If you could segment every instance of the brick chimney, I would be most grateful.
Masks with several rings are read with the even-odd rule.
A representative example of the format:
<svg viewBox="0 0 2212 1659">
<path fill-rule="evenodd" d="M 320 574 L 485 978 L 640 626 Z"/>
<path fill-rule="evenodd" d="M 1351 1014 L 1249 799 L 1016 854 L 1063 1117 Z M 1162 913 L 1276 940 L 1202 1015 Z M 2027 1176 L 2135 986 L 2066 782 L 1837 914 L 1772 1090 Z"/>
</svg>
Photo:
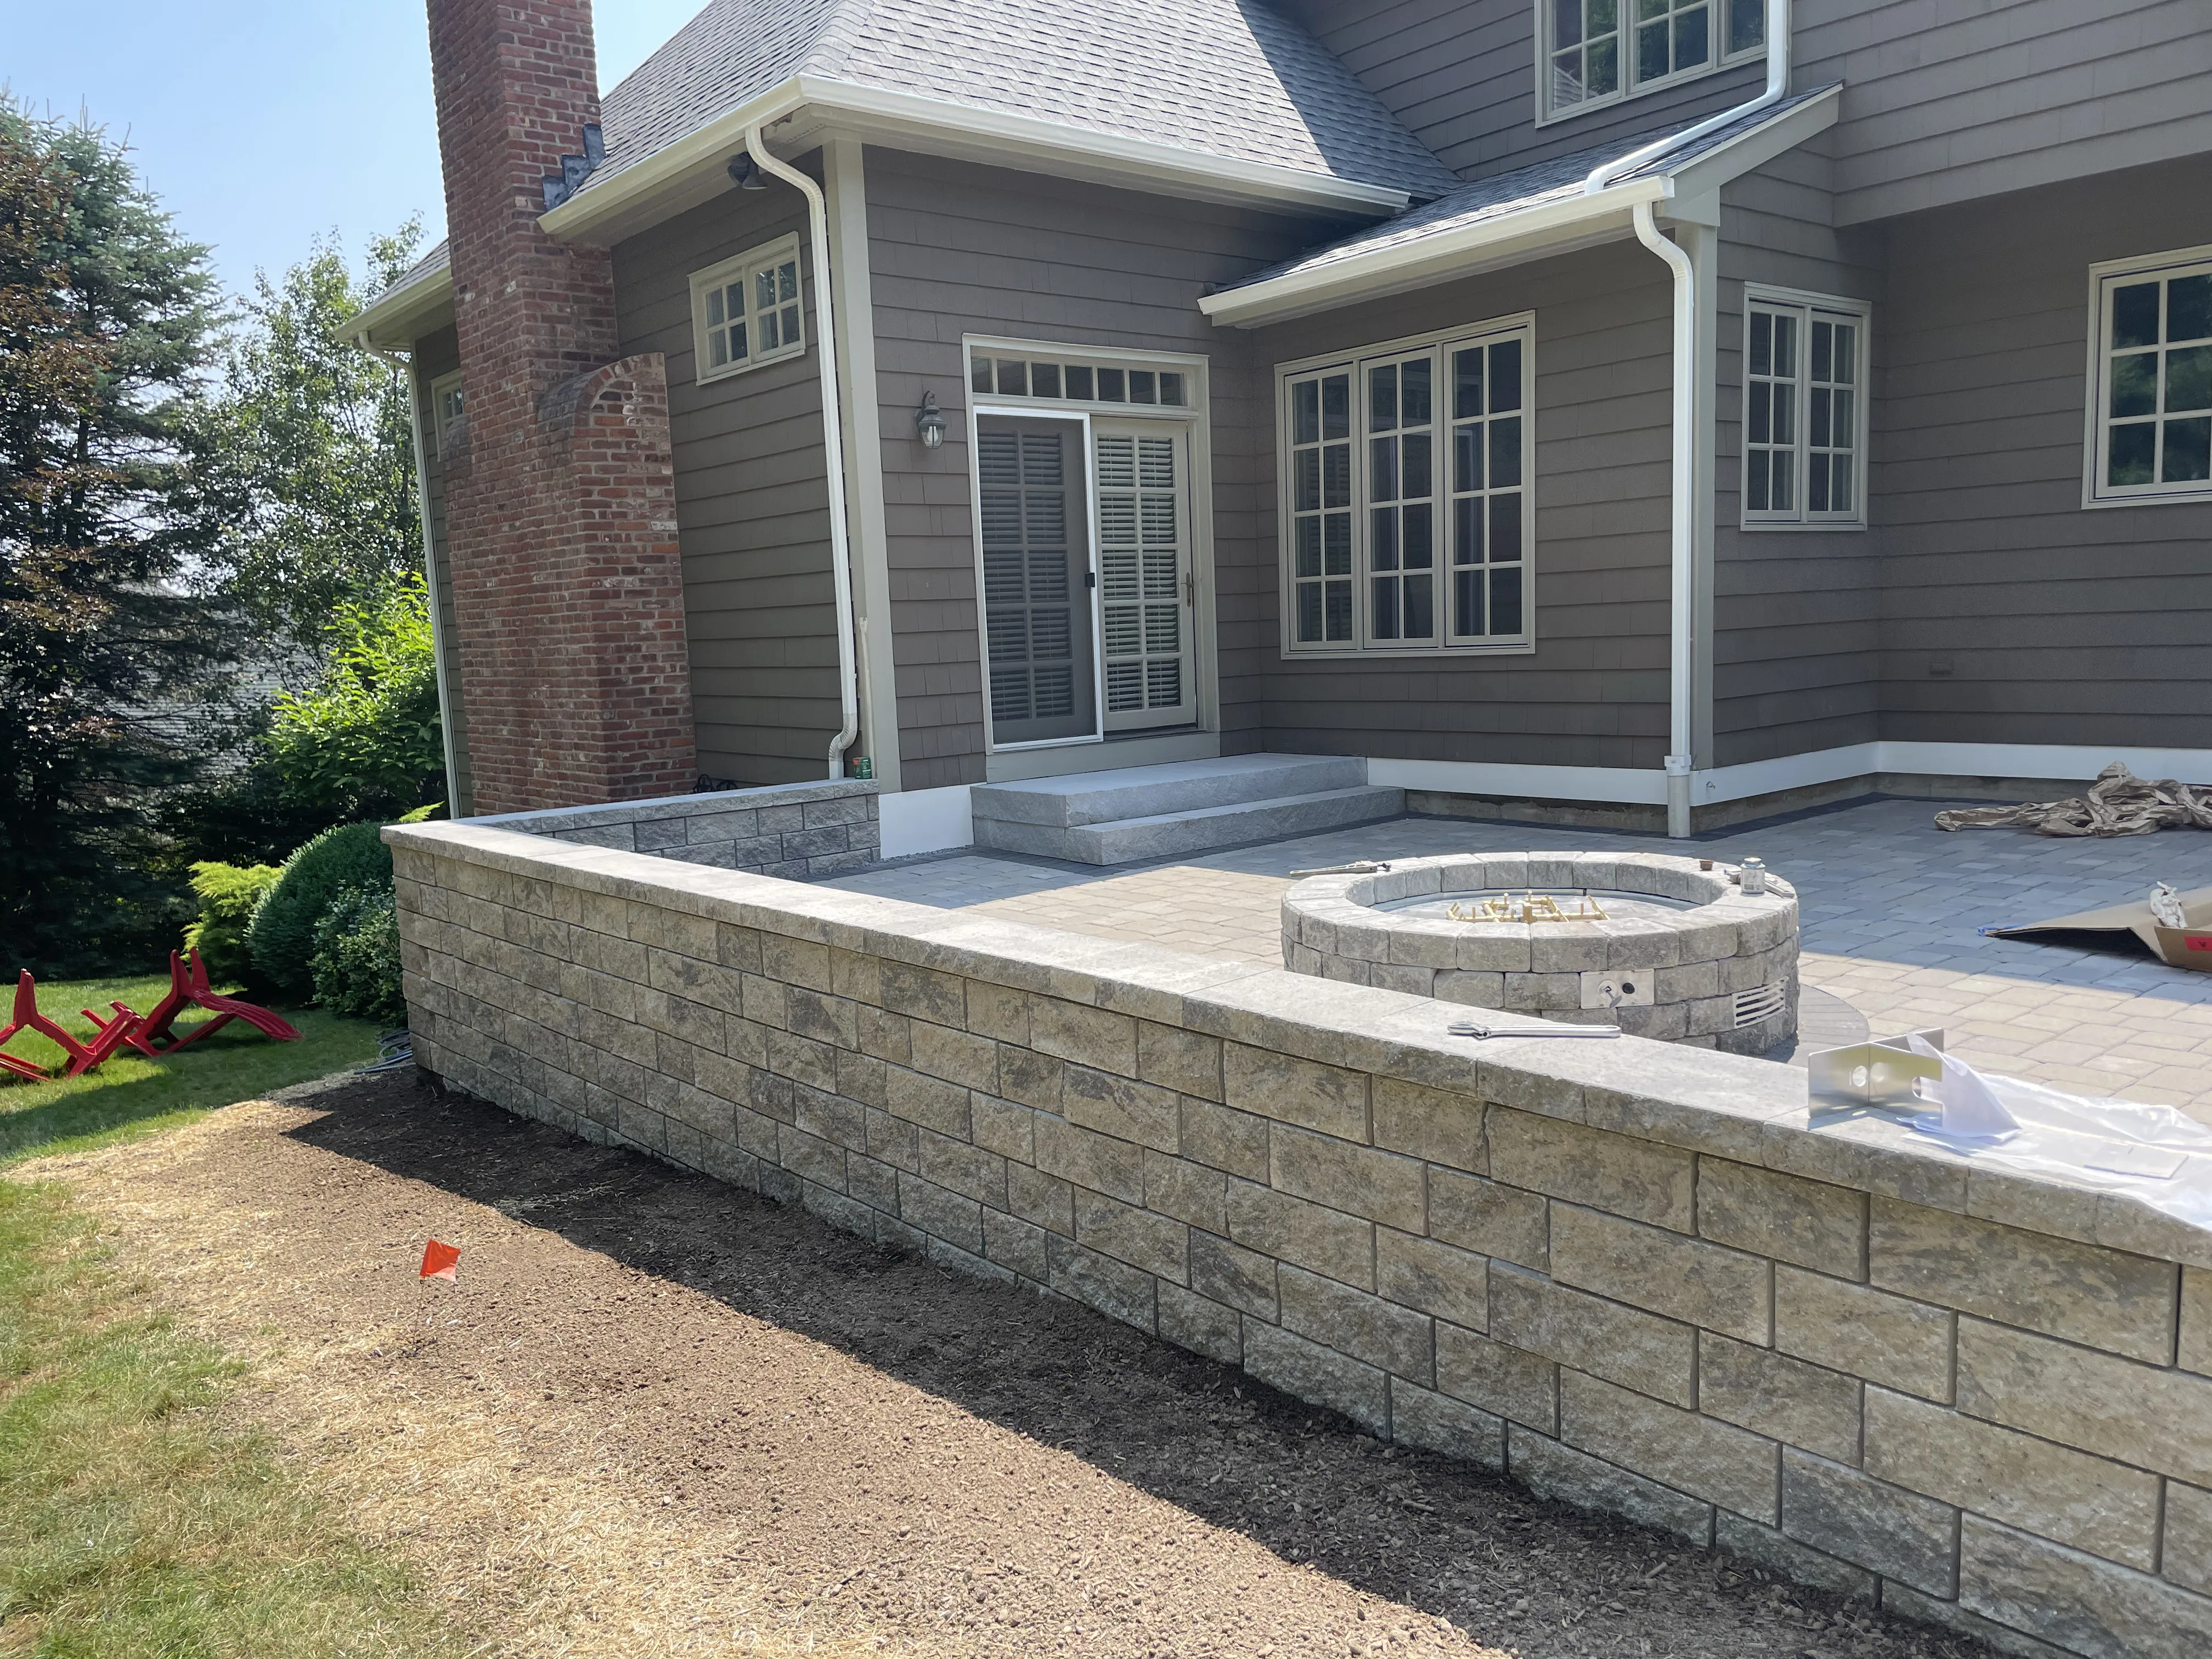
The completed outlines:
<svg viewBox="0 0 2212 1659">
<path fill-rule="evenodd" d="M 697 776 L 664 362 L 658 353 L 620 357 L 609 252 L 556 244 L 539 228 L 547 175 L 559 175 L 599 117 L 590 0 L 428 0 L 429 28 L 466 415 L 447 434 L 447 538 L 476 811 L 496 812 L 685 793 Z"/>
</svg>

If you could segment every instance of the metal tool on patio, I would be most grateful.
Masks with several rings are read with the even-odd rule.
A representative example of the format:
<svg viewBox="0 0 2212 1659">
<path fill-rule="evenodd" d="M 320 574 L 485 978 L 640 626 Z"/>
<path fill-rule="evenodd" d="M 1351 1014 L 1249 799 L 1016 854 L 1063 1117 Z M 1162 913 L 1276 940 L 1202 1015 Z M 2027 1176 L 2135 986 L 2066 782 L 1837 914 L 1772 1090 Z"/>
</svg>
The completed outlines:
<svg viewBox="0 0 2212 1659">
<path fill-rule="evenodd" d="M 1925 1103 L 1916 1091 L 1917 1079 L 1942 1080 L 1942 1061 L 1915 1053 L 1910 1044 L 1915 1036 L 1939 1052 L 1944 1046 L 1944 1031 L 1935 1028 L 1812 1053 L 1806 1056 L 1810 1099 L 1817 1106 L 1847 1109 L 1872 1107 L 1924 1109 Z"/>
</svg>

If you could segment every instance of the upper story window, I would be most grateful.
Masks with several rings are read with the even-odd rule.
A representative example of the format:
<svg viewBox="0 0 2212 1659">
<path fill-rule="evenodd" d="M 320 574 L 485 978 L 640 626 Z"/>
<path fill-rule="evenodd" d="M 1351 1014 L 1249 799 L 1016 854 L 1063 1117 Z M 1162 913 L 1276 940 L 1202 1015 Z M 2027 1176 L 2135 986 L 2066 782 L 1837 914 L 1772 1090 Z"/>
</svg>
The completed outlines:
<svg viewBox="0 0 2212 1659">
<path fill-rule="evenodd" d="M 1865 525 L 1868 337 L 1870 310 L 1865 302 L 1747 284 L 1745 298 L 1742 523 L 1747 529 L 1794 526 L 1856 528 Z"/>
<path fill-rule="evenodd" d="M 1453 651 L 1533 649 L 1530 393 L 1533 383 L 1533 319 L 1524 315 L 1440 336 L 1393 343 L 1334 359 L 1279 368 L 1285 648 L 1293 653 L 1436 654 Z"/>
<path fill-rule="evenodd" d="M 2205 499 L 2212 495 L 2212 247 L 2094 266 L 2087 503 L 2100 504 Z"/>
<path fill-rule="evenodd" d="M 702 383 L 801 354 L 805 350 L 798 241 L 795 233 L 696 273 L 690 278 L 696 381 Z"/>
<path fill-rule="evenodd" d="M 448 430 L 465 411 L 465 398 L 461 370 L 455 369 L 431 381 L 429 390 L 433 417 L 433 446 L 442 453 Z"/>
<path fill-rule="evenodd" d="M 1550 119 L 1692 77 L 1765 50 L 1765 0 L 1538 0 L 1540 106 L 1539 119 Z"/>
</svg>

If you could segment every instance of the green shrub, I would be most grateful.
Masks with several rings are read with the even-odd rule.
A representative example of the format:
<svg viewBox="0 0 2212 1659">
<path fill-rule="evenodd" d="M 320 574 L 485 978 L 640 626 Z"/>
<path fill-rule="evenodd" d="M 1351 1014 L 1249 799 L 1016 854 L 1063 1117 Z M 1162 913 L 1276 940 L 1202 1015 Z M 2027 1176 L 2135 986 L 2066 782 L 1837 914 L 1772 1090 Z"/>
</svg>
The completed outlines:
<svg viewBox="0 0 2212 1659">
<path fill-rule="evenodd" d="M 279 866 L 261 864 L 244 866 L 204 860 L 191 866 L 190 885 L 200 902 L 200 916 L 185 930 L 185 949 L 198 952 L 212 981 L 219 984 L 237 982 L 249 976 L 252 965 L 246 939 L 256 910 L 283 874 Z"/>
<path fill-rule="evenodd" d="M 400 950 L 394 899 L 389 889 L 349 888 L 340 892 L 316 926 L 312 967 L 316 1001 L 331 1012 L 392 1024 L 404 1024 L 407 1012 L 402 988 Z"/>
<path fill-rule="evenodd" d="M 380 824 L 361 822 L 327 830 L 301 847 L 285 861 L 281 875 L 254 916 L 247 940 L 253 965 L 264 978 L 287 993 L 304 998 L 314 990 L 315 927 L 342 892 L 356 888 L 389 894 L 393 884 L 391 852 L 380 841 Z"/>
</svg>

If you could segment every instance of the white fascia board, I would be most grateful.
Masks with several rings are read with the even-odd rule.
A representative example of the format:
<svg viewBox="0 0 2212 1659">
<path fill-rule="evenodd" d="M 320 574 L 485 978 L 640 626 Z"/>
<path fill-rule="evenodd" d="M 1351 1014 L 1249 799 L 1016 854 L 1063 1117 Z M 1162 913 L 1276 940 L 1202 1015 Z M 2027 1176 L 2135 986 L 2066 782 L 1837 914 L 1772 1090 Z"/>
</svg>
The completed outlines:
<svg viewBox="0 0 2212 1659">
<path fill-rule="evenodd" d="M 1724 185 L 1831 126 L 1838 116 L 1840 83 L 1780 116 L 1767 120 L 1676 168 L 1624 181 L 1595 195 L 1576 195 L 1463 228 L 1352 256 L 1330 264 L 1206 296 L 1199 301 L 1201 313 L 1217 325 L 1247 327 L 1288 319 L 1357 301 L 1379 298 L 1631 235 L 1630 211 L 1639 200 L 1658 204 L 1661 216 L 1708 224 L 1718 223 L 1718 191 Z"/>
<path fill-rule="evenodd" d="M 1381 297 L 1632 234 L 1630 212 L 1638 202 L 1664 202 L 1672 188 L 1662 176 L 1631 180 L 1593 196 L 1577 192 L 1535 207 L 1335 260 L 1323 265 L 1200 298 L 1200 312 L 1216 325 L 1247 327 L 1287 319 L 1356 301 Z"/>
<path fill-rule="evenodd" d="M 1199 200 L 1266 204 L 1381 217 L 1402 210 L 1409 198 L 1407 191 L 1294 169 L 1216 156 L 1172 146 L 816 76 L 801 75 L 717 118 L 641 162 L 584 188 L 538 221 L 550 235 L 564 241 L 611 243 L 730 187 L 723 172 L 749 128 L 803 115 L 808 132 L 825 128 L 913 150 Z M 797 133 L 775 134 L 781 151 Z"/>
<path fill-rule="evenodd" d="M 350 331 L 351 338 L 372 349 L 410 349 L 419 338 L 453 320 L 453 290 L 450 264 L 442 261 L 418 275 L 415 281 L 387 291 L 355 317 Z"/>
</svg>

